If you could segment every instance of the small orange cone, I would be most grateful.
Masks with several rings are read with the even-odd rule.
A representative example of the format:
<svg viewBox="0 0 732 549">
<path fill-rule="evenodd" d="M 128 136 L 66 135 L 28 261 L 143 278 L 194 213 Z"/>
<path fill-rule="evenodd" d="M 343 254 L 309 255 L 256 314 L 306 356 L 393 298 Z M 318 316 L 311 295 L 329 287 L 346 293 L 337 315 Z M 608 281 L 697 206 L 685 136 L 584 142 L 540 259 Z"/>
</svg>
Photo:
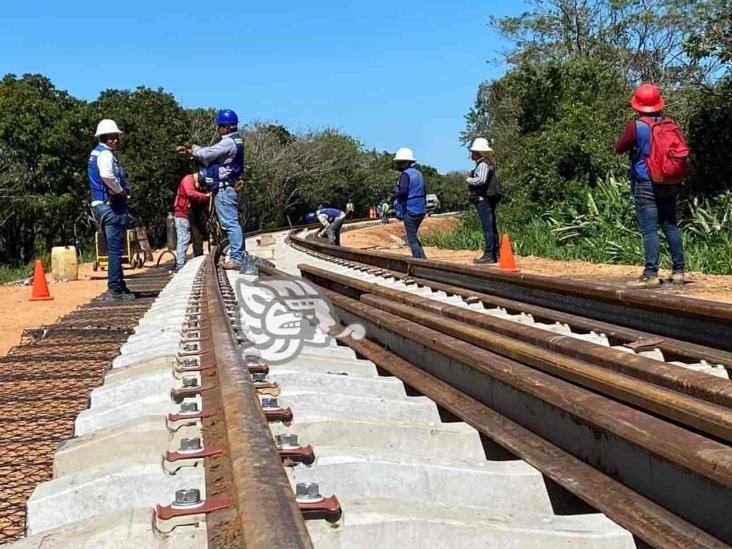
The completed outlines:
<svg viewBox="0 0 732 549">
<path fill-rule="evenodd" d="M 54 298 L 50 294 L 45 275 L 42 262 L 41 260 L 36 260 L 35 264 L 32 289 L 32 293 L 29 300 L 34 301 L 53 300 Z"/>
<path fill-rule="evenodd" d="M 517 272 L 521 271 L 517 267 L 509 236 L 506 232 L 502 238 L 500 250 L 499 270 L 513 272 Z"/>
</svg>

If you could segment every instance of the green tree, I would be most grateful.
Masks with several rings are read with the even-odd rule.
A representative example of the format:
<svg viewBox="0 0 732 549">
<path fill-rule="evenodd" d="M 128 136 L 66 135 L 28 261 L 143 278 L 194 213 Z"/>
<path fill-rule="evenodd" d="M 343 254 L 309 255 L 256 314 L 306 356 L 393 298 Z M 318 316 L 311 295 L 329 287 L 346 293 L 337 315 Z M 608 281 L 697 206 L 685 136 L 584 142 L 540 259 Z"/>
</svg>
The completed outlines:
<svg viewBox="0 0 732 549">
<path fill-rule="evenodd" d="M 81 199 L 84 189 L 87 151 L 84 137 L 89 131 L 89 119 L 85 103 L 54 87 L 46 77 L 39 75 L 28 75 L 18 78 L 14 75 L 6 75 L 0 82 L 0 222 L 0 259 L 6 262 L 13 261 L 25 262 L 53 245 L 74 243 L 89 224 Z"/>
</svg>

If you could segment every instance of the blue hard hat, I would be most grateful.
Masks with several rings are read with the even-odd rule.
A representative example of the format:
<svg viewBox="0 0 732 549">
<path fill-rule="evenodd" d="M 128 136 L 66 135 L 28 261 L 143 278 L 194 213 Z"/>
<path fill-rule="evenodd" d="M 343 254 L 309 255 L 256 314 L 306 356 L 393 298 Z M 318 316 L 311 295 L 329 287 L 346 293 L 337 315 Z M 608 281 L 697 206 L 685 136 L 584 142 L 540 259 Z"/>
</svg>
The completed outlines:
<svg viewBox="0 0 732 549">
<path fill-rule="evenodd" d="M 313 223 L 315 222 L 317 218 L 315 213 L 309 213 L 304 216 L 305 223 Z"/>
<path fill-rule="evenodd" d="M 216 121 L 216 126 L 227 125 L 238 125 L 238 117 L 236 113 L 232 110 L 228 109 L 222 109 L 217 112 Z"/>
</svg>

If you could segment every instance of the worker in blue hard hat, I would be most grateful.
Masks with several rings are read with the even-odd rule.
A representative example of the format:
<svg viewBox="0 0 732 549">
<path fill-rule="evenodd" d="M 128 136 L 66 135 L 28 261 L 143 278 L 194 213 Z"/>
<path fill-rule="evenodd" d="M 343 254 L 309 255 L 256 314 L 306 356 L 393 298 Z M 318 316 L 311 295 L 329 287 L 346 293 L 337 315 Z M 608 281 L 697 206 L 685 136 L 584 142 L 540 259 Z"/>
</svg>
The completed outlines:
<svg viewBox="0 0 732 549">
<path fill-rule="evenodd" d="M 346 217 L 346 213 L 338 208 L 331 208 L 319 207 L 315 213 L 309 213 L 305 215 L 305 219 L 306 223 L 314 223 L 318 221 L 322 227 L 318 234 L 320 235 L 323 233 L 327 234 L 328 244 L 340 246 L 340 235 L 343 223 Z"/>
<path fill-rule="evenodd" d="M 195 144 L 190 147 L 181 146 L 177 148 L 178 152 L 190 154 L 204 165 L 212 169 L 217 169 L 217 178 L 214 197 L 214 206 L 219 222 L 227 234 L 229 242 L 229 253 L 221 265 L 226 269 L 240 269 L 245 261 L 244 234 L 239 220 L 238 195 L 243 183 L 241 179 L 244 171 L 244 143 L 238 131 L 238 118 L 235 112 L 229 109 L 218 110 L 216 122 L 220 139 L 216 144 L 208 147 L 201 147 Z"/>
</svg>

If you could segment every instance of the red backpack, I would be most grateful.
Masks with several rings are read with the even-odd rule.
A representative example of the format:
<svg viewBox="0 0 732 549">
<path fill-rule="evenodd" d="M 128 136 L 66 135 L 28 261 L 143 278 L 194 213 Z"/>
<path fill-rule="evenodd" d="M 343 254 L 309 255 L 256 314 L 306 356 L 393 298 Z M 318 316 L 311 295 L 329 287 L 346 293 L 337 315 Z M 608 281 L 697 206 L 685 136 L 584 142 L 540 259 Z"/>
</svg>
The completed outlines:
<svg viewBox="0 0 732 549">
<path fill-rule="evenodd" d="M 676 184 L 681 182 L 686 175 L 689 150 L 679 127 L 674 121 L 668 118 L 664 118 L 657 120 L 645 116 L 638 119 L 650 127 L 650 154 L 645 158 L 651 180 L 657 184 Z"/>
</svg>

